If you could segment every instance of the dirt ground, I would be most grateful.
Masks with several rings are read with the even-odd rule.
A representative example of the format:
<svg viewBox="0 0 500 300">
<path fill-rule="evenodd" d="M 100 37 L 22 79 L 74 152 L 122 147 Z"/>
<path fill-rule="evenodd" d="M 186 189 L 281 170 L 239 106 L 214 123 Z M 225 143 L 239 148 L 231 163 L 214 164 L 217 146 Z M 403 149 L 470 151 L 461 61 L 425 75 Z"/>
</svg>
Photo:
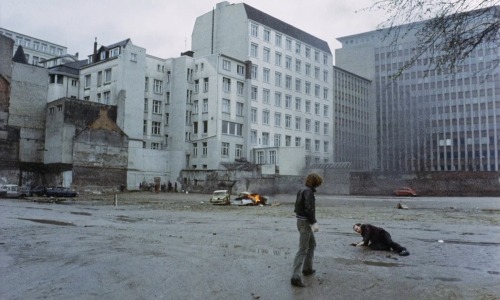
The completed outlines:
<svg viewBox="0 0 500 300">
<path fill-rule="evenodd" d="M 410 198 L 335 196 L 317 195 L 317 214 L 320 230 L 316 235 L 315 275 L 304 278 L 307 288 L 295 288 L 290 285 L 291 265 L 298 246 L 298 234 L 293 211 L 294 195 L 269 196 L 269 206 L 216 206 L 208 204 L 209 195 L 137 192 L 120 194 L 114 195 L 87 195 L 57 203 L 47 202 L 48 198 L 0 199 L 0 299 L 500 299 L 500 198 L 454 198 L 422 197 Z M 369 223 L 386 228 L 395 240 L 410 251 L 410 256 L 401 257 L 394 253 L 373 251 L 360 247 L 353 247 L 349 244 L 361 240 L 352 230 L 352 225 L 358 222 Z M 409 209 L 396 209 L 400 201 Z"/>
</svg>

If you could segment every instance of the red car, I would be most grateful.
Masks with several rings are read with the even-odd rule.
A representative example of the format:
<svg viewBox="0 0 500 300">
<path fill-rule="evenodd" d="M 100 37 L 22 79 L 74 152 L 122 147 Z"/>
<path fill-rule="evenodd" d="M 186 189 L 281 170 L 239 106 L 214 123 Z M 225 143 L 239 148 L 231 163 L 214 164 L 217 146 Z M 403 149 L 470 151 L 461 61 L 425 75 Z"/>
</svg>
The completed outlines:
<svg viewBox="0 0 500 300">
<path fill-rule="evenodd" d="M 418 194 L 412 188 L 408 187 L 404 187 L 397 189 L 393 191 L 394 196 L 417 196 Z"/>
</svg>

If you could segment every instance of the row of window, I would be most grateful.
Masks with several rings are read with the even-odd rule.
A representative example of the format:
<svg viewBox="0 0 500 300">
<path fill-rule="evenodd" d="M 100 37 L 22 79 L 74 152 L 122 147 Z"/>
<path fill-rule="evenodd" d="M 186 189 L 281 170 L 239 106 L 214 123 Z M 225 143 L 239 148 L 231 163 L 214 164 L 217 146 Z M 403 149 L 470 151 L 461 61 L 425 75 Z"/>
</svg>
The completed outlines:
<svg viewBox="0 0 500 300">
<path fill-rule="evenodd" d="M 48 53 L 55 56 L 59 56 L 63 55 L 63 49 L 52 45 L 25 37 L 16 35 L 15 37 L 15 41 L 16 45 L 21 46 L 25 48 L 30 48 L 37 51 L 44 52 Z M 0 31 L 0 34 L 2 34 L 13 39 L 14 39 L 14 37 L 12 33 L 8 32 L 4 32 Z"/>
<path fill-rule="evenodd" d="M 300 73 L 305 72 L 305 76 L 311 76 L 312 66 L 310 63 L 303 63 L 301 59 L 295 58 L 295 66 L 293 69 L 293 60 L 292 56 L 285 55 L 283 60 L 283 55 L 281 52 L 275 51 L 274 56 L 274 64 L 279 67 L 283 66 L 283 62 L 285 68 L 289 70 L 295 70 L 295 72 Z M 259 59 L 259 45 L 255 43 L 251 43 L 250 48 L 250 56 Z M 264 47 L 262 53 L 262 61 L 266 62 L 271 63 L 271 49 Z M 319 75 L 321 70 L 320 67 L 314 66 L 315 78 L 318 79 L 321 77 Z M 324 75 L 323 78 L 324 81 L 328 81 L 328 70 L 323 70 Z M 303 70 L 303 65 L 305 66 Z"/>
<path fill-rule="evenodd" d="M 288 75 L 285 75 L 283 83 L 283 77 L 281 72 L 275 72 L 274 77 L 274 86 L 280 87 L 284 86 L 286 89 L 293 90 L 300 93 L 304 92 L 307 95 L 311 95 L 313 91 L 312 90 L 313 87 L 311 82 L 307 81 L 304 81 L 300 78 L 295 78 L 295 82 L 292 76 Z M 329 90 L 327 87 L 323 87 L 323 95 L 321 95 L 321 85 L 317 84 L 314 84 L 314 96 L 318 98 L 322 96 L 324 100 L 329 100 Z M 270 71 L 269 69 L 264 68 L 262 82 L 271 84 Z M 253 65 L 252 64 L 252 79 L 258 79 L 257 71 L 259 66 Z M 252 99 L 255 100 L 257 95 L 254 92 Z M 255 86 L 252 90 L 252 92 L 257 91 Z"/>
<path fill-rule="evenodd" d="M 108 84 L 111 83 L 112 77 L 112 69 L 111 68 L 104 70 L 104 75 L 102 70 L 97 73 L 97 87 L 99 87 L 104 84 Z M 92 74 L 86 74 L 84 78 L 84 88 L 88 90 L 91 86 L 92 80 Z"/>
<path fill-rule="evenodd" d="M 308 118 L 304 118 L 304 130 L 307 132 L 311 132 L 314 124 L 314 133 L 320 134 L 321 128 L 321 121 L 313 121 Z M 270 125 L 270 111 L 264 110 L 262 114 L 261 124 L 266 125 Z M 282 126 L 282 112 L 274 112 L 274 126 L 278 127 Z M 292 115 L 285 114 L 284 122 L 285 128 L 290 129 L 292 128 Z M 299 116 L 295 116 L 295 130 L 302 130 L 302 120 L 303 118 Z M 250 117 L 252 123 L 257 123 L 257 109 L 252 108 Z M 329 134 L 329 123 L 325 122 L 323 124 L 323 134 Z"/>
<path fill-rule="evenodd" d="M 250 140 L 251 144 L 255 145 L 270 146 L 270 133 L 266 132 L 262 132 L 260 138 L 258 138 L 258 130 L 251 130 L 250 135 Z M 274 142 L 273 147 L 282 147 L 282 134 L 273 134 Z M 312 151 L 312 139 L 308 138 L 304 138 L 304 146 L 306 151 Z M 297 147 L 301 147 L 303 142 L 303 138 L 298 136 L 294 138 L 294 142 L 293 146 Z M 314 142 L 314 152 L 321 152 L 321 140 L 316 139 Z M 292 147 L 292 136 L 288 135 L 285 135 L 285 147 Z M 323 141 L 323 152 L 328 153 L 330 145 L 328 141 Z"/>
<path fill-rule="evenodd" d="M 232 67 L 231 61 L 225 59 L 223 60 L 223 64 L 222 66 L 224 70 L 231 72 L 232 71 Z M 238 75 L 245 76 L 245 66 L 241 64 L 236 64 L 237 68 L 237 70 L 236 70 Z"/>
<path fill-rule="evenodd" d="M 230 114 L 231 112 L 231 100 L 223 97 L 222 102 L 222 112 Z M 236 116 L 244 116 L 244 103 L 236 101 Z M 302 111 L 302 99 L 296 96 L 294 107 L 296 111 Z M 292 95 L 285 95 L 285 108 L 292 109 Z M 307 113 L 311 113 L 312 106 L 312 102 L 310 100 L 306 100 L 304 106 L 304 111 Z M 206 99 L 202 99 L 202 113 L 208 113 L 208 98 L 204 98 Z M 281 93 L 275 93 L 275 103 L 274 103 L 276 107 L 281 107 Z M 193 114 L 199 114 L 199 100 L 193 100 Z M 321 104 L 315 101 L 314 106 L 314 114 L 320 115 Z M 323 117 L 329 118 L 329 105 L 323 104 Z M 257 119 L 257 109 L 252 107 L 252 120 Z M 264 103 L 269 103 L 269 97 L 264 97 Z M 161 106 L 161 103 L 157 103 L 158 108 Z M 157 113 L 162 113 L 158 109 Z M 147 107 L 145 107 L 145 111 L 147 111 Z M 275 113 L 280 115 L 282 113 Z M 264 110 L 267 111 L 269 114 L 269 110 Z M 155 113 L 155 110 L 152 111 Z"/>
<path fill-rule="evenodd" d="M 111 95 L 110 91 L 106 91 L 102 93 L 97 93 L 96 98 L 96 102 L 109 105 L 110 103 L 111 105 Z M 84 96 L 84 101 L 90 101 L 90 96 Z"/>
<path fill-rule="evenodd" d="M 208 142 L 204 142 L 198 143 L 196 142 L 192 144 L 193 146 L 193 156 L 194 158 L 198 157 L 198 149 L 200 145 L 201 147 L 201 156 L 205 158 L 208 154 Z M 225 142 L 221 142 L 221 156 L 226 157 L 230 156 L 231 147 L 230 143 Z M 241 158 L 243 155 L 243 145 L 241 144 L 235 144 L 234 147 L 234 154 L 235 158 Z"/>
<path fill-rule="evenodd" d="M 300 41 L 295 41 L 295 47 L 293 50 L 293 43 L 292 38 L 285 36 L 277 32 L 273 32 L 274 34 L 274 46 L 283 48 L 283 39 L 284 41 L 284 49 L 290 51 L 294 51 L 298 55 L 304 55 L 307 59 L 312 59 L 312 48 L 306 45 L 304 47 Z M 255 38 L 259 38 L 262 33 L 262 40 L 268 43 L 271 43 L 271 37 L 272 31 L 269 29 L 264 27 L 261 33 L 259 24 L 251 22 L 250 25 L 250 35 Z M 319 50 L 314 50 L 314 61 L 319 63 L 321 54 Z M 328 65 L 328 54 L 323 53 L 322 57 L 322 61 L 324 65 Z"/>
<path fill-rule="evenodd" d="M 312 104 L 311 100 L 307 100 L 303 101 L 301 97 L 296 97 L 294 102 L 291 95 L 285 94 L 284 101 L 284 107 L 287 109 L 294 109 L 297 111 L 304 111 L 307 113 L 311 113 Z M 274 97 L 274 107 L 282 107 L 282 96 L 281 92 L 275 92 Z M 263 95 L 262 99 L 264 104 L 270 104 L 270 91 L 267 89 L 263 89 Z M 315 101 L 314 106 L 314 112 L 316 115 L 320 115 L 320 110 L 321 104 Z M 325 104 L 323 106 L 323 117 L 329 117 L 329 105 Z M 302 106 L 304 102 L 304 107 Z"/>
</svg>

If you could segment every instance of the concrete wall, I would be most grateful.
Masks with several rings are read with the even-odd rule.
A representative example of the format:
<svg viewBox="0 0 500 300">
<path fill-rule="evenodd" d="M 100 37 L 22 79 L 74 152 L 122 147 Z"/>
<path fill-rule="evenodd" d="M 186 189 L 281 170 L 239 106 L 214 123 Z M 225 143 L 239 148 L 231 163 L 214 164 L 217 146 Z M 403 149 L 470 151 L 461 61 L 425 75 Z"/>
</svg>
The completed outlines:
<svg viewBox="0 0 500 300">
<path fill-rule="evenodd" d="M 0 35 L 0 74 L 7 74 L 9 75 L 9 77 L 12 72 L 12 62 L 13 54 L 14 40 L 3 35 Z"/>
<path fill-rule="evenodd" d="M 242 3 L 232 4 L 226 1 L 217 4 L 216 9 L 205 14 L 197 18 L 192 33 L 192 48 L 195 57 L 205 56 L 216 53 L 223 53 L 229 56 L 242 60 L 246 60 L 248 53 L 248 47 L 249 43 L 248 30 L 249 23 Z"/>
<path fill-rule="evenodd" d="M 185 189 L 191 192 L 211 194 L 214 191 L 220 189 L 226 189 L 230 191 L 233 196 L 245 191 L 264 195 L 285 194 L 295 195 L 298 189 L 303 188 L 306 175 L 272 176 L 262 176 L 258 168 L 253 170 L 219 170 L 215 171 L 201 170 L 183 170 L 181 182 L 187 183 L 180 188 Z M 323 176 L 324 180 L 322 185 L 318 190 L 318 194 L 348 194 L 349 190 L 349 178 L 347 170 L 309 170 L 309 172 L 316 172 Z"/>
<path fill-rule="evenodd" d="M 323 194 L 338 195 L 350 195 L 350 172 L 348 168 L 345 169 L 341 168 L 326 168 L 324 169 L 312 169 L 308 172 L 315 172 L 323 177 L 323 181 L 322 185 L 318 188 L 318 192 Z"/>
<path fill-rule="evenodd" d="M 360 173 L 352 173 L 351 178 L 351 189 L 350 193 L 356 195 L 392 195 L 395 189 L 406 186 L 411 187 L 420 195 L 455 196 L 500 196 L 500 173 L 494 172 L 424 172 L 415 174 L 394 174 Z"/>
<path fill-rule="evenodd" d="M 17 63 L 13 63 L 11 86 L 11 90 L 9 110 L 9 125 L 13 126 L 30 128 L 42 130 L 45 128 L 45 112 L 47 101 L 48 79 L 48 73 L 47 69 L 30 65 Z"/>
</svg>

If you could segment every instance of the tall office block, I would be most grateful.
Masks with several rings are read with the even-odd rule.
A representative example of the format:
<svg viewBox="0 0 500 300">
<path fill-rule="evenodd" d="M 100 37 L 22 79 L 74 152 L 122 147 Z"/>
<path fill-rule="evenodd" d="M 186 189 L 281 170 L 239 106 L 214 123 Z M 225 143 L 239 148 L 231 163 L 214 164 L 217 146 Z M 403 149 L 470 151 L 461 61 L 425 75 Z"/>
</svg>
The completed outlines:
<svg viewBox="0 0 500 300">
<path fill-rule="evenodd" d="M 377 168 L 382 171 L 410 172 L 427 171 L 498 171 L 500 162 L 500 69 L 498 62 L 500 58 L 499 45 L 493 42 L 484 42 L 453 70 L 438 71 L 433 68 L 432 61 L 437 58 L 429 51 L 417 59 L 414 66 L 406 70 L 395 80 L 391 80 L 391 76 L 414 56 L 415 50 L 419 45 L 415 33 L 421 24 L 409 24 L 402 26 L 393 32 L 404 32 L 408 29 L 412 28 L 406 36 L 399 39 L 395 45 L 391 45 L 392 38 L 387 36 L 387 30 L 369 32 L 338 38 L 343 47 L 336 50 L 336 63 L 338 67 L 372 80 L 375 87 L 376 106 L 375 115 L 377 150 Z M 499 7 L 492 7 L 490 17 L 499 19 L 495 14 Z"/>
<path fill-rule="evenodd" d="M 371 81 L 355 74 L 334 66 L 333 69 L 333 117 L 334 121 L 333 128 L 333 141 L 334 145 L 333 158 L 334 162 L 349 162 L 351 165 L 350 169 L 353 171 L 369 171 L 376 168 L 375 128 L 374 123 L 374 116 L 375 104 L 374 99 L 373 86 Z"/>
</svg>

